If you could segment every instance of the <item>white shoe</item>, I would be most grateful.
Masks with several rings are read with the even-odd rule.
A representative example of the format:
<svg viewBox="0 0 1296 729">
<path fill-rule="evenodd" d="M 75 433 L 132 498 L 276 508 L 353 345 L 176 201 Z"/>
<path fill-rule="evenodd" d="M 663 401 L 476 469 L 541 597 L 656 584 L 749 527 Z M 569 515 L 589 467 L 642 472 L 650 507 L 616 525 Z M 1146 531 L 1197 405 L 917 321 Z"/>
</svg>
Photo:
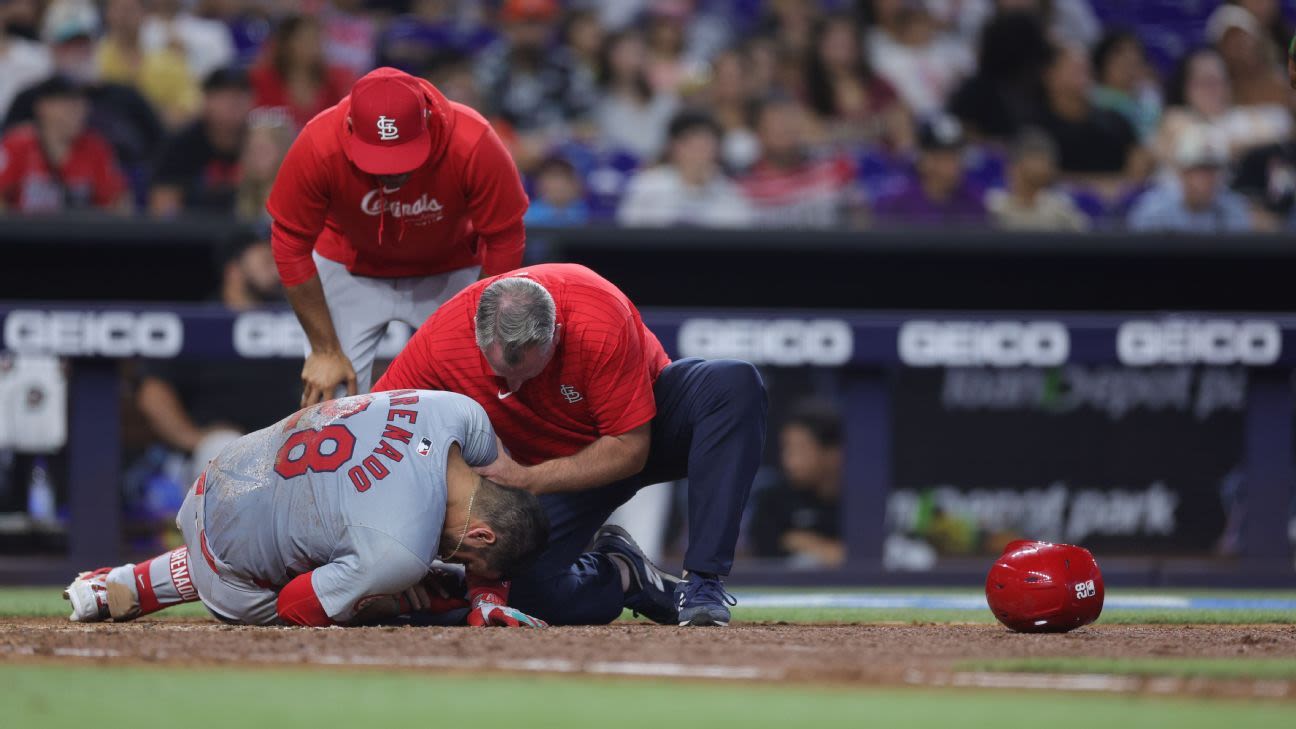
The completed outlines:
<svg viewBox="0 0 1296 729">
<path fill-rule="evenodd" d="M 72 622 L 101 622 L 111 619 L 118 622 L 131 620 L 138 616 L 139 610 L 138 599 L 131 586 L 107 580 L 112 568 L 105 568 L 81 573 L 64 590 L 63 597 L 71 603 L 72 612 L 69 618 Z"/>
</svg>

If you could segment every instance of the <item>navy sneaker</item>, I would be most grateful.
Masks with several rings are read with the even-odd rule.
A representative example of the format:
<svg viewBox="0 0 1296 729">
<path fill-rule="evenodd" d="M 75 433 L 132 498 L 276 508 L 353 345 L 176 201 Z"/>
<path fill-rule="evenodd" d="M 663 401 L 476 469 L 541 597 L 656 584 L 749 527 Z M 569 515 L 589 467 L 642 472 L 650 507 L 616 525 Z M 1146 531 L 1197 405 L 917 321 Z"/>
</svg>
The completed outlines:
<svg viewBox="0 0 1296 729">
<path fill-rule="evenodd" d="M 692 573 L 676 587 L 675 595 L 678 608 L 678 625 L 683 626 L 727 626 L 731 617 L 729 606 L 737 605 L 737 600 L 724 589 L 722 581 L 716 575 L 701 573 Z"/>
<path fill-rule="evenodd" d="M 674 595 L 682 579 L 662 570 L 652 563 L 626 531 L 616 525 L 605 525 L 596 534 L 590 549 L 629 566 L 632 578 L 630 589 L 626 594 L 624 605 L 637 616 L 641 615 L 657 623 L 673 625 L 677 623 L 678 617 Z"/>
</svg>

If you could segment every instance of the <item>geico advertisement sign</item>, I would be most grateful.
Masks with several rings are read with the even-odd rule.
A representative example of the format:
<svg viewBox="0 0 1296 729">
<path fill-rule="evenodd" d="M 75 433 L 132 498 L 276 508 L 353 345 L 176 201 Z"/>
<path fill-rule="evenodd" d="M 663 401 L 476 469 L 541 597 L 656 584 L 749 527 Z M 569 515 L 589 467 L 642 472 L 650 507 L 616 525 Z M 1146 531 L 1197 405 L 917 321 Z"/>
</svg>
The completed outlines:
<svg viewBox="0 0 1296 729">
<path fill-rule="evenodd" d="M 21 354 L 51 354 L 65 356 L 80 356 L 169 358 L 178 355 L 183 345 L 183 324 L 178 315 L 168 312 L 68 311 L 15 310 L 6 317 L 3 330 L 4 349 Z"/>
<path fill-rule="evenodd" d="M 840 366 L 849 362 L 854 350 L 853 333 L 848 323 L 835 319 L 690 319 L 683 322 L 678 335 L 678 349 L 683 357 L 720 358 L 733 358 L 745 360 L 757 365 L 790 366 Z"/>
<path fill-rule="evenodd" d="M 1262 320 L 1213 320 L 1174 320 L 1168 321 L 1134 320 L 1122 323 L 1117 332 L 1117 350 L 1120 363 L 1131 366 L 1196 364 L 1265 366 L 1276 363 L 1282 351 L 1282 332 L 1275 322 Z"/>
<path fill-rule="evenodd" d="M 268 358 L 302 358 L 307 350 L 307 339 L 295 315 L 291 312 L 248 312 L 239 315 L 234 321 L 233 332 L 233 349 L 238 356 L 251 359 Z M 393 322 L 388 327 L 386 334 L 379 343 L 376 357 L 386 359 L 394 358 L 401 351 L 411 335 L 411 327 L 401 322 Z"/>
<path fill-rule="evenodd" d="M 913 367 L 957 366 L 982 366 L 1005 367 L 1035 366 L 1040 367 L 1061 365 L 1067 361 L 1070 349 L 1069 332 L 1062 323 L 1054 321 L 917 321 L 903 323 L 898 336 L 899 356 L 903 364 Z"/>
</svg>

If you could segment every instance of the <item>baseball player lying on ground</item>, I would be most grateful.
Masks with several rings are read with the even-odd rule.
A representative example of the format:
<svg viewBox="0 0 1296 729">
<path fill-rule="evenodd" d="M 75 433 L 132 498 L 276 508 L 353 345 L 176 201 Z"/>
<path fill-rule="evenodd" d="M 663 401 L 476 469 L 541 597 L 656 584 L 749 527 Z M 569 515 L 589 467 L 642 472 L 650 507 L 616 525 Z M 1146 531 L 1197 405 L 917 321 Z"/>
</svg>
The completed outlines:
<svg viewBox="0 0 1296 729">
<path fill-rule="evenodd" d="M 490 584 L 519 570 L 545 546 L 549 525 L 536 497 L 522 490 L 503 487 L 472 471 L 498 458 L 495 434 L 484 410 L 468 397 L 445 392 L 406 390 L 329 401 L 301 411 L 268 428 L 246 435 L 225 448 L 197 480 L 176 517 L 186 545 L 145 562 L 82 573 L 63 593 L 72 605 L 72 621 L 130 620 L 179 603 L 200 600 L 218 619 L 236 624 L 329 626 L 364 624 L 418 612 L 442 613 L 469 607 L 470 625 L 544 625 L 504 605 L 505 599 Z M 468 575 L 468 593 L 449 594 L 431 579 L 436 561 L 464 564 Z M 474 590 L 478 579 L 492 582 Z"/>
</svg>

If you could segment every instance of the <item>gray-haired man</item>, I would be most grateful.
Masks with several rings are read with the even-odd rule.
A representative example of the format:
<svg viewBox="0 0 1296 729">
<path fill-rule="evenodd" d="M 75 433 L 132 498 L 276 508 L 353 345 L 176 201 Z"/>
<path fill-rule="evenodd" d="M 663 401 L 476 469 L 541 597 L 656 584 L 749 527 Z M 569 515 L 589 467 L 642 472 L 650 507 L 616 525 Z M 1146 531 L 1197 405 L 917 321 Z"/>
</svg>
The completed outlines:
<svg viewBox="0 0 1296 729">
<path fill-rule="evenodd" d="M 592 624 L 611 622 L 626 606 L 664 624 L 723 625 L 729 621 L 731 600 L 720 583 L 731 567 L 742 514 L 763 449 L 767 397 L 760 376 L 751 364 L 734 360 L 670 360 L 629 299 L 611 283 L 581 265 L 547 263 L 472 284 L 428 319 L 374 389 L 432 388 L 466 394 L 483 406 L 508 452 L 479 472 L 492 480 L 539 494 L 552 525 L 550 542 L 534 566 L 513 581 L 511 604 L 553 623 Z M 674 578 L 650 564 L 625 533 L 612 528 L 599 533 L 592 552 L 583 552 L 610 513 L 645 485 L 686 477 L 689 481 L 689 543 L 684 562 L 688 580 Z"/>
</svg>

